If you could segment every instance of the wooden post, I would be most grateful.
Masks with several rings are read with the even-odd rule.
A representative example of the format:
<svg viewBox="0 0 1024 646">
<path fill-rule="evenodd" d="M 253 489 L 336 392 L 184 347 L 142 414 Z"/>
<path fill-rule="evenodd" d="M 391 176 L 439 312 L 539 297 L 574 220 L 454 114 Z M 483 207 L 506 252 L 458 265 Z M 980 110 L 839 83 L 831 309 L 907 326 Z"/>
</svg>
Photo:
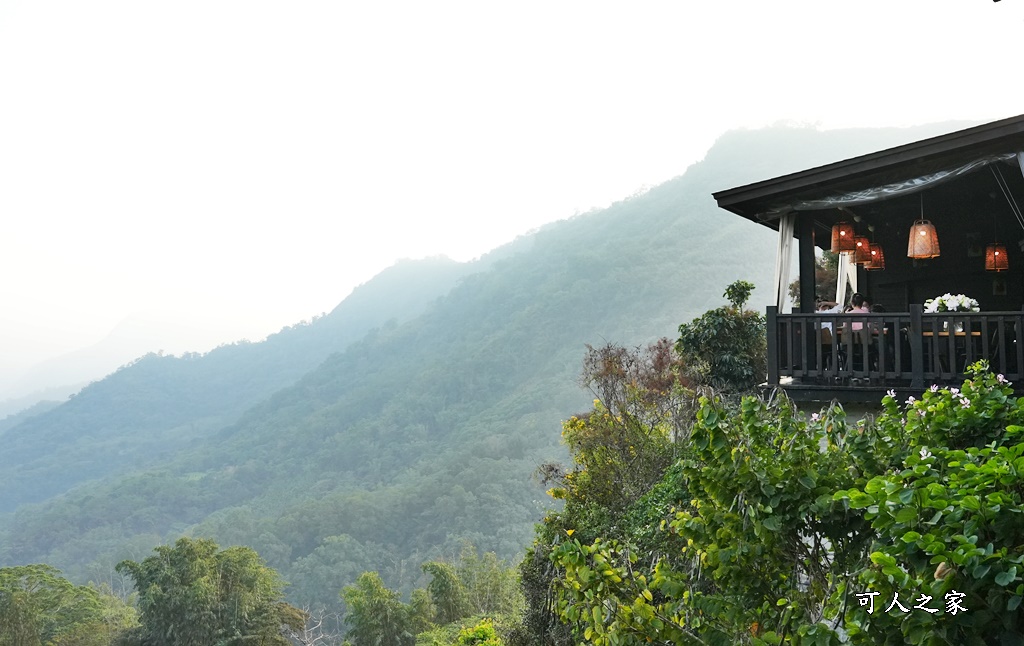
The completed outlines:
<svg viewBox="0 0 1024 646">
<path fill-rule="evenodd" d="M 924 378 L 922 322 L 923 306 L 919 304 L 910 304 L 909 308 L 910 320 L 910 333 L 911 373 L 911 388 L 921 391 L 924 387 Z"/>
<path fill-rule="evenodd" d="M 798 259 L 800 290 L 800 313 L 810 314 L 815 312 L 815 300 L 816 292 L 815 287 L 814 220 L 810 217 L 797 217 L 799 250 Z"/>
<path fill-rule="evenodd" d="M 814 248 L 814 220 L 809 217 L 797 217 L 797 228 L 799 247 L 798 261 L 800 288 L 800 312 L 804 314 L 812 314 L 816 312 L 815 257 Z M 820 345 L 816 345 L 816 340 L 809 321 L 801 319 L 798 323 L 802 338 L 802 367 L 806 376 L 810 364 L 815 361 L 820 351 Z"/>
<path fill-rule="evenodd" d="M 767 355 L 766 355 L 768 375 L 767 382 L 769 386 L 776 387 L 779 385 L 778 344 L 778 327 L 777 320 L 778 306 L 768 306 L 766 312 Z"/>
</svg>

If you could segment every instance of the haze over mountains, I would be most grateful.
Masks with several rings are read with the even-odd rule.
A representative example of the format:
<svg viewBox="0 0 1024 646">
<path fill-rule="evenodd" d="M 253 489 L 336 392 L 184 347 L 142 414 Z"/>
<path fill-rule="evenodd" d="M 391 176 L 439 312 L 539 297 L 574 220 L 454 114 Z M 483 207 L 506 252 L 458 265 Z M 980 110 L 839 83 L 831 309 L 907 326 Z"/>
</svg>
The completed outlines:
<svg viewBox="0 0 1024 646">
<path fill-rule="evenodd" d="M 542 462 L 563 459 L 559 422 L 586 406 L 589 396 L 575 383 L 585 344 L 638 344 L 675 334 L 677 325 L 723 303 L 724 286 L 740 278 L 756 283 L 752 307 L 766 305 L 774 262 L 775 234 L 714 206 L 711 192 L 953 130 L 964 124 L 942 124 L 924 128 L 819 132 L 799 127 L 728 133 L 682 176 L 606 208 L 554 223 L 473 263 L 456 263 L 442 259 L 400 263 L 363 286 L 329 314 L 306 325 L 286 329 L 260 343 L 225 346 L 204 355 L 143 357 L 56 407 L 0 426 L 0 563 L 48 562 L 80 580 L 109 578 L 111 565 L 184 533 L 253 546 L 292 583 L 292 598 L 300 603 L 335 604 L 338 590 L 363 570 L 380 569 L 390 585 L 409 588 L 416 580 L 421 559 L 456 551 L 463 540 L 516 560 L 531 537 L 532 525 L 552 503 L 530 475 Z"/>
</svg>

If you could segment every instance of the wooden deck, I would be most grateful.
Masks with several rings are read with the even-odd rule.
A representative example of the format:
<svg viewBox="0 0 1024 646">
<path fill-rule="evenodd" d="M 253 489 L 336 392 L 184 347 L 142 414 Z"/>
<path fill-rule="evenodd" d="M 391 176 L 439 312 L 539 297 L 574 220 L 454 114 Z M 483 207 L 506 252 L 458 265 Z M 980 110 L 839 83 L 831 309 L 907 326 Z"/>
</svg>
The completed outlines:
<svg viewBox="0 0 1024 646">
<path fill-rule="evenodd" d="M 779 314 L 774 306 L 767 309 L 767 331 L 768 387 L 782 387 L 795 400 L 878 401 L 887 389 L 895 389 L 899 393 L 918 394 L 931 385 L 959 385 L 966 377 L 965 368 L 979 360 L 988 360 L 991 371 L 1004 375 L 1019 393 L 1024 391 L 1024 311 L 965 313 L 924 313 L 921 305 L 912 305 L 909 312 L 866 314 Z"/>
</svg>

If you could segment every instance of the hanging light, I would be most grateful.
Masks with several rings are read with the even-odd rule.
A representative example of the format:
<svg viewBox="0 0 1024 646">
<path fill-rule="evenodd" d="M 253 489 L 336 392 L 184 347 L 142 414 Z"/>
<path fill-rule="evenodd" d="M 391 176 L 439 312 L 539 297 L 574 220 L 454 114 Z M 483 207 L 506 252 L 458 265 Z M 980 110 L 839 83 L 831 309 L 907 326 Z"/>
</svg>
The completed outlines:
<svg viewBox="0 0 1024 646">
<path fill-rule="evenodd" d="M 916 220 L 911 228 L 908 243 L 908 257 L 918 259 L 934 258 L 940 255 L 937 234 L 934 226 L 929 220 Z"/>
<path fill-rule="evenodd" d="M 1006 248 L 1004 244 L 997 242 L 992 242 L 986 247 L 985 260 L 985 267 L 986 271 L 1000 272 L 1008 270 L 1008 258 Z M 1012 201 L 1012 197 L 1008 190 L 1004 185 L 1005 180 L 1001 177 L 1001 170 L 998 174 L 994 168 L 993 174 L 996 175 L 997 183 L 1011 202 L 1011 207 L 1016 215 L 1016 203 Z M 998 217 L 993 217 L 994 240 L 999 240 L 998 231 Z"/>
<path fill-rule="evenodd" d="M 940 253 L 939 243 L 934 225 L 930 221 L 923 219 L 923 193 L 921 199 L 921 218 L 914 222 L 910 230 L 908 245 L 908 257 L 916 259 L 924 259 L 938 257 Z"/>
<path fill-rule="evenodd" d="M 871 258 L 863 267 L 867 270 L 885 270 L 885 260 L 883 251 L 881 245 L 872 242 L 869 246 L 869 254 Z"/>
<path fill-rule="evenodd" d="M 988 271 L 994 271 L 996 272 L 1008 270 L 1008 259 L 1005 245 L 998 243 L 993 243 L 986 246 L 985 261 L 985 269 Z"/>
<path fill-rule="evenodd" d="M 839 222 L 832 226 L 831 253 L 846 253 L 855 251 L 855 236 L 853 226 L 846 222 Z"/>
<path fill-rule="evenodd" d="M 866 264 L 871 261 L 870 246 L 870 240 L 865 236 L 855 236 L 854 264 Z"/>
</svg>

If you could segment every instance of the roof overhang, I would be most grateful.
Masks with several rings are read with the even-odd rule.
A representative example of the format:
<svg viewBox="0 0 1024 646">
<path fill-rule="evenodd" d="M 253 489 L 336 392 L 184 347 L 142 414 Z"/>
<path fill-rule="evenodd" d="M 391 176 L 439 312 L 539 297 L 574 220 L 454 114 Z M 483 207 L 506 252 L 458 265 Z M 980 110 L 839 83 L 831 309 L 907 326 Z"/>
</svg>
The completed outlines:
<svg viewBox="0 0 1024 646">
<path fill-rule="evenodd" d="M 1024 150 L 1024 115 L 1021 115 L 814 168 L 714 193 L 713 197 L 721 208 L 774 229 L 778 229 L 778 217 L 791 204 L 802 201 L 819 199 L 850 191 L 882 186 L 896 179 L 905 180 L 918 176 L 923 171 L 952 168 L 987 156 Z"/>
</svg>

